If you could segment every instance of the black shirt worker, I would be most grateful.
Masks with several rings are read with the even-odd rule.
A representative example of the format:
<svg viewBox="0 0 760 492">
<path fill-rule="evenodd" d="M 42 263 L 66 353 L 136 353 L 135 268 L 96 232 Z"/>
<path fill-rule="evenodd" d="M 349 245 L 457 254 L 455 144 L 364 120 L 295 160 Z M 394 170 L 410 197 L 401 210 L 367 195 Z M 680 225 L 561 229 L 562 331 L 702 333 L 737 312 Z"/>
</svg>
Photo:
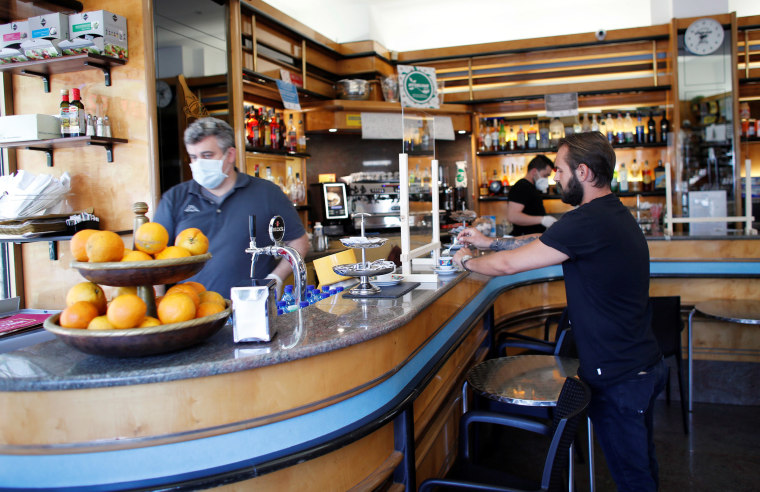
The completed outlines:
<svg viewBox="0 0 760 492">
<path fill-rule="evenodd" d="M 552 171 L 554 166 L 551 160 L 543 155 L 538 155 L 530 161 L 525 176 L 517 181 L 509 190 L 509 198 L 507 214 L 507 218 L 513 225 L 512 236 L 519 236 L 543 232 L 556 221 L 555 217 L 546 214 L 541 193 L 546 193 L 548 186 L 548 178 Z"/>
<path fill-rule="evenodd" d="M 658 469 L 654 448 L 652 415 L 654 400 L 665 385 L 665 366 L 658 344 L 651 330 L 651 309 L 649 305 L 649 255 L 646 240 L 631 214 L 609 188 L 616 159 L 614 151 L 601 132 L 574 134 L 561 140 L 556 160 L 556 180 L 564 202 L 578 207 L 568 213 L 536 240 L 532 237 L 492 240 L 472 229 L 463 230 L 457 238 L 463 243 L 498 251 L 492 254 L 473 258 L 473 252 L 466 247 L 457 252 L 453 260 L 468 270 L 490 275 L 507 275 L 556 264 L 562 264 L 570 319 L 574 332 L 580 361 L 579 376 L 592 387 L 592 400 L 589 412 L 608 465 L 619 491 L 657 491 Z"/>
</svg>

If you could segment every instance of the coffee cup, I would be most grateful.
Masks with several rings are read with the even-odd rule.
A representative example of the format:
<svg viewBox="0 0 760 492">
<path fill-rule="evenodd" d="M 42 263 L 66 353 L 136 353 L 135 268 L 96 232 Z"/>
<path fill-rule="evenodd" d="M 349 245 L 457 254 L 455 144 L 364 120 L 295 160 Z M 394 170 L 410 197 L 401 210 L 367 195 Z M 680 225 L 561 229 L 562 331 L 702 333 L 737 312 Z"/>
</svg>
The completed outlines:
<svg viewBox="0 0 760 492">
<path fill-rule="evenodd" d="M 438 267 L 441 269 L 450 269 L 454 268 L 453 259 L 453 257 L 449 256 L 441 256 L 438 260 Z"/>
</svg>

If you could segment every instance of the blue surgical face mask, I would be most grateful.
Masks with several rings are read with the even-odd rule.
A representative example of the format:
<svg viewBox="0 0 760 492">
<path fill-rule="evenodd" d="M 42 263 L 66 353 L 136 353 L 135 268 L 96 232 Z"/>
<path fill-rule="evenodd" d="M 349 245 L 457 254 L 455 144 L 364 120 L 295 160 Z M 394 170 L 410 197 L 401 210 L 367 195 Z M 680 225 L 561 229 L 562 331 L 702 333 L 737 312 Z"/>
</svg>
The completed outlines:
<svg viewBox="0 0 760 492">
<path fill-rule="evenodd" d="M 228 175 L 222 172 L 223 160 L 205 159 L 197 159 L 189 164 L 192 172 L 193 178 L 198 184 L 207 189 L 213 189 L 219 186 Z"/>
</svg>

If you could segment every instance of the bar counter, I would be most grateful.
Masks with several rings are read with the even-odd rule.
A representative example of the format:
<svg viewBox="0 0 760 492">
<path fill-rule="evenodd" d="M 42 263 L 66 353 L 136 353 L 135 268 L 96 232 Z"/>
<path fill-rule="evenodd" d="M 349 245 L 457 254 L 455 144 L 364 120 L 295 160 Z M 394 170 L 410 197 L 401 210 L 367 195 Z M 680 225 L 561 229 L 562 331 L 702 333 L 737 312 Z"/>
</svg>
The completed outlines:
<svg viewBox="0 0 760 492">
<path fill-rule="evenodd" d="M 331 298 L 276 319 L 278 334 L 270 344 L 233 344 L 230 326 L 196 347 L 160 356 L 114 359 L 83 354 L 57 340 L 35 344 L 0 355 L 0 489 L 93 487 L 100 490 L 171 487 L 193 489 L 226 485 L 267 489 L 344 490 L 352 487 L 371 488 L 386 482 L 412 489 L 425 478 L 442 473 L 455 459 L 462 382 L 469 367 L 486 357 L 493 322 L 527 310 L 565 302 L 561 268 L 557 265 L 498 279 L 465 273 L 422 286 L 396 300 L 354 300 Z M 651 262 L 654 295 L 684 291 L 686 304 L 715 294 L 715 281 L 731 287 L 734 296 L 759 295 L 760 262 L 751 260 Z M 712 287 L 698 295 L 701 282 Z"/>
</svg>

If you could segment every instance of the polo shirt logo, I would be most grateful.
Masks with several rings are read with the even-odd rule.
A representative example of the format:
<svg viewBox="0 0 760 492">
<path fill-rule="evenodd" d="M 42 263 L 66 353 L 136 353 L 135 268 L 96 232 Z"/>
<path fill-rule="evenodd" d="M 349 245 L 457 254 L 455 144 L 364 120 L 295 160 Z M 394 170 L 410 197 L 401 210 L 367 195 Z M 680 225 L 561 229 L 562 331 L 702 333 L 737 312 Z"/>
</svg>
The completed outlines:
<svg viewBox="0 0 760 492">
<path fill-rule="evenodd" d="M 185 213 L 193 213 L 200 212 L 200 211 L 195 205 L 191 204 L 190 204 L 182 211 Z"/>
</svg>

